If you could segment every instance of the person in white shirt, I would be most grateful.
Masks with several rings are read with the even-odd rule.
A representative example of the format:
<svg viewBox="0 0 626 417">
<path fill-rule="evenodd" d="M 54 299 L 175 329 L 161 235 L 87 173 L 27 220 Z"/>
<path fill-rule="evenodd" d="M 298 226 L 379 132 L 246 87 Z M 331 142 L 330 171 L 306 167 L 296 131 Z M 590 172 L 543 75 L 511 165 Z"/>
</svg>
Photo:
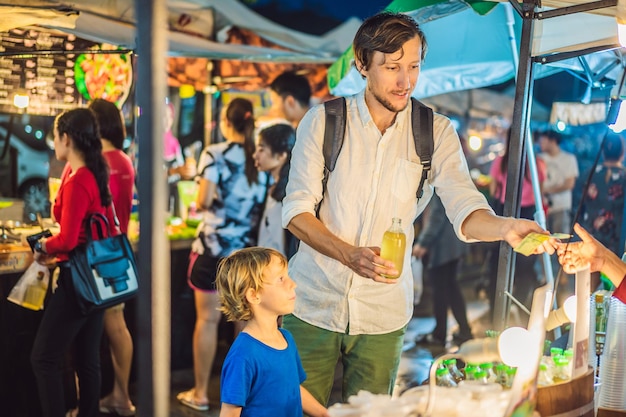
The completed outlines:
<svg viewBox="0 0 626 417">
<path fill-rule="evenodd" d="M 547 226 L 552 232 L 569 233 L 571 226 L 572 196 L 572 191 L 579 173 L 576 157 L 572 154 L 561 149 L 560 144 L 562 140 L 561 134 L 555 131 L 546 131 L 539 134 L 539 141 L 542 152 L 538 155 L 546 162 L 547 172 L 547 177 L 543 185 L 543 191 L 548 200 L 548 211 Z"/>
<path fill-rule="evenodd" d="M 290 262 L 289 273 L 296 283 L 298 300 L 293 314 L 284 317 L 284 327 L 294 335 L 308 378 L 304 385 L 318 401 L 326 405 L 332 388 L 337 361 L 341 358 L 343 365 L 342 397 L 345 401 L 360 390 L 390 394 L 394 385 L 405 331 L 412 314 L 413 298 L 409 245 L 406 250 L 403 271 L 398 279 L 385 279 L 382 274 L 397 275 L 393 262 L 381 258 L 379 246 L 393 216 L 400 218 L 408 243 L 413 241 L 413 222 L 423 210 L 434 192 L 438 193 L 458 237 L 465 242 L 505 240 L 514 247 L 530 232 L 546 233 L 539 225 L 529 220 L 499 217 L 494 214 L 483 195 L 477 191 L 471 179 L 458 137 L 449 119 L 438 114 L 434 115 L 434 150 L 431 170 L 421 199 L 417 201 L 416 192 L 422 169 L 412 138 L 410 97 L 417 81 L 426 46 L 423 31 L 412 18 L 404 14 L 384 12 L 364 20 L 354 39 L 355 66 L 367 82 L 364 91 L 347 98 L 346 128 L 345 139 L 334 170 L 329 176 L 326 192 L 322 195 L 324 164 L 322 149 L 325 114 L 323 105 L 315 106 L 304 116 L 298 127 L 286 196 L 283 202 L 282 224 L 301 240 L 298 250 Z M 319 214 L 316 218 L 316 207 L 321 200 Z M 554 248 L 546 245 L 545 250 L 553 252 Z"/>
</svg>

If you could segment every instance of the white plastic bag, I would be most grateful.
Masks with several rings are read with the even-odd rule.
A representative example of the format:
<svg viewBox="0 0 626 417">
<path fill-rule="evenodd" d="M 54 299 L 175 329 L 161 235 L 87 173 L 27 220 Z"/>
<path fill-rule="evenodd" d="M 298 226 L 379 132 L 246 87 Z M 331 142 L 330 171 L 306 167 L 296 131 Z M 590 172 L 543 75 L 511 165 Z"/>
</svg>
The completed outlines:
<svg viewBox="0 0 626 417">
<path fill-rule="evenodd" d="M 35 311 L 42 310 L 49 282 L 50 273 L 48 267 L 39 263 L 34 261 L 15 284 L 7 298 L 10 301 L 21 306 Z"/>
<path fill-rule="evenodd" d="M 414 298 L 413 303 L 415 307 L 420 303 L 423 290 L 423 266 L 421 258 L 418 258 L 412 255 L 411 260 L 411 266 L 413 278 L 413 292 Z"/>
</svg>

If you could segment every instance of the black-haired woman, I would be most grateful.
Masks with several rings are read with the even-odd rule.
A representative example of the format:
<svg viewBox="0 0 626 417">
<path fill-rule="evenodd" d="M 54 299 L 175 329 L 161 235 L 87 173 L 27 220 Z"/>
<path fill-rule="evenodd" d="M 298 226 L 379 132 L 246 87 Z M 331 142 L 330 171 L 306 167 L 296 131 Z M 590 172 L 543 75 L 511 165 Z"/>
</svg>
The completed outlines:
<svg viewBox="0 0 626 417">
<path fill-rule="evenodd" d="M 54 136 L 55 154 L 58 160 L 69 162 L 71 172 L 62 182 L 52 210 L 60 226 L 59 233 L 49 238 L 37 241 L 35 258 L 42 264 L 55 257 L 60 268 L 58 287 L 49 299 L 33 345 L 31 360 L 37 382 L 43 417 L 63 417 L 66 411 L 64 399 L 61 363 L 72 342 L 76 347 L 75 363 L 79 382 L 79 417 L 94 417 L 98 415 L 98 403 L 100 392 L 100 368 L 99 347 L 103 326 L 103 312 L 99 311 L 85 315 L 81 314 L 74 295 L 71 272 L 67 262 L 73 249 L 86 241 L 85 220 L 90 213 L 101 213 L 106 215 L 111 225 L 115 223 L 111 209 L 111 195 L 109 189 L 109 170 L 103 155 L 97 120 L 93 112 L 88 109 L 74 109 L 63 113 L 56 118 L 54 125 Z"/>
<path fill-rule="evenodd" d="M 209 400 L 207 392 L 211 370 L 217 347 L 217 329 L 222 315 L 217 309 L 219 302 L 215 286 L 217 267 L 220 260 L 236 250 L 256 244 L 256 232 L 266 188 L 265 175 L 258 172 L 253 157 L 255 149 L 254 137 L 255 125 L 252 102 L 242 98 L 234 98 L 221 114 L 220 129 L 226 141 L 208 146 L 202 153 L 199 163 L 199 186 L 197 206 L 203 213 L 203 222 L 200 228 L 200 236 L 192 245 L 192 249 L 189 284 L 195 292 L 196 320 L 193 338 L 194 388 L 177 394 L 177 398 L 182 404 L 199 411 L 209 410 Z"/>
</svg>

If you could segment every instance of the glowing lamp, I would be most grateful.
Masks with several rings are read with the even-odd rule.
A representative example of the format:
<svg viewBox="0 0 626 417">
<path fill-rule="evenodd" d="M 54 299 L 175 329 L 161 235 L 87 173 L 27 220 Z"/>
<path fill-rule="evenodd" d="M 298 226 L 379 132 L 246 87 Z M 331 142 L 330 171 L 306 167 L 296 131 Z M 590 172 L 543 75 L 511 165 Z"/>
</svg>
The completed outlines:
<svg viewBox="0 0 626 417">
<path fill-rule="evenodd" d="M 455 355 L 460 357 L 467 362 L 474 362 L 479 363 L 501 361 L 507 365 L 515 367 L 523 365 L 526 361 L 528 355 L 532 350 L 533 339 L 530 335 L 529 331 L 521 327 L 510 327 L 503 331 L 498 338 L 494 338 L 472 339 L 462 344 Z"/>
<path fill-rule="evenodd" d="M 566 299 L 562 306 L 558 309 L 550 312 L 546 321 L 546 331 L 550 331 L 561 325 L 572 322 L 576 320 L 577 305 L 577 301 L 575 296 L 571 296 Z"/>
<path fill-rule="evenodd" d="M 433 416 L 434 402 L 436 379 L 436 370 L 442 361 L 449 358 L 460 358 L 467 362 L 483 363 L 500 361 L 512 367 L 522 367 L 529 366 L 532 360 L 536 360 L 537 344 L 536 340 L 527 329 L 520 327 L 510 327 L 505 330 L 496 338 L 490 338 L 472 339 L 462 344 L 457 352 L 442 355 L 437 358 L 431 366 L 429 376 L 429 389 L 427 402 L 425 416 Z"/>
<path fill-rule="evenodd" d="M 29 96 L 27 92 L 22 90 L 17 90 L 13 97 L 13 103 L 17 108 L 22 109 L 27 108 L 29 104 Z"/>
</svg>

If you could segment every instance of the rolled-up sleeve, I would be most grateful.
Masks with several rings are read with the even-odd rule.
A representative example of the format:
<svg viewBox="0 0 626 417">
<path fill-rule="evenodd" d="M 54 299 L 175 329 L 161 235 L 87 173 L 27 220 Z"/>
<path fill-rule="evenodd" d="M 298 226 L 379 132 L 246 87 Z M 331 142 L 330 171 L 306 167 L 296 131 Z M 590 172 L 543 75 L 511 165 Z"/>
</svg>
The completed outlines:
<svg viewBox="0 0 626 417">
<path fill-rule="evenodd" d="M 286 189 L 286 196 L 283 201 L 282 218 L 282 225 L 285 229 L 294 217 L 303 213 L 310 213 L 314 215 L 316 206 L 322 199 L 322 182 L 324 170 L 324 162 L 322 148 L 324 132 L 324 108 L 322 104 L 311 109 L 304 117 L 297 128 L 296 139 L 292 154 L 288 183 Z"/>
</svg>

